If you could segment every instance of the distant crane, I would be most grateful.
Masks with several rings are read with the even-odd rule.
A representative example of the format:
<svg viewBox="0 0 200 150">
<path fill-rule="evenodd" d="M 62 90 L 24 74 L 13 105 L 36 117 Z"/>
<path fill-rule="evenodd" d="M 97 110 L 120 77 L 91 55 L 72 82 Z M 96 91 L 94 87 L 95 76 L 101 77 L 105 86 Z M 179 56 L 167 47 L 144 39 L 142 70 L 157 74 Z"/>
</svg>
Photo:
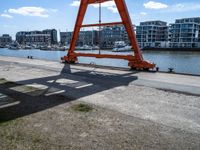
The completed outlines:
<svg viewBox="0 0 200 150">
<path fill-rule="evenodd" d="M 89 57 L 104 58 L 123 59 L 129 61 L 128 65 L 133 69 L 147 70 L 155 68 L 156 65 L 147 61 L 145 61 L 143 57 L 140 49 L 138 45 L 135 33 L 133 28 L 131 19 L 129 15 L 125 0 L 81 0 L 79 9 L 76 21 L 72 38 L 70 45 L 70 47 L 67 55 L 61 58 L 63 62 L 70 63 L 75 63 L 78 61 L 78 57 Z M 84 27 L 93 27 L 95 26 L 100 28 L 102 26 L 113 26 L 116 25 L 124 25 L 125 28 L 128 34 L 129 39 L 131 44 L 134 55 L 119 55 L 105 54 L 101 54 L 99 50 L 99 54 L 83 53 L 79 53 L 75 52 L 75 48 L 79 33 L 81 28 Z M 108 1 L 114 1 L 121 17 L 122 21 L 122 22 L 102 23 L 101 22 L 101 3 L 107 2 Z M 89 4 L 95 4 L 99 3 L 99 23 L 97 24 L 90 24 L 82 25 L 85 14 Z"/>
</svg>

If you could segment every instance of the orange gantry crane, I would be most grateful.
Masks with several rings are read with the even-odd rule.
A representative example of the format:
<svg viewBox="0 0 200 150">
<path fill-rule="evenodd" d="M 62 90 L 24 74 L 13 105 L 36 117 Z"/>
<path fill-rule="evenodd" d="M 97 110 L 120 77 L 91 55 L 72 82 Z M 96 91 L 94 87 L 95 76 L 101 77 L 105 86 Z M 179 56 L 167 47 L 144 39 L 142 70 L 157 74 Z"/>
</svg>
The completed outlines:
<svg viewBox="0 0 200 150">
<path fill-rule="evenodd" d="M 81 0 L 79 10 L 76 21 L 72 38 L 70 45 L 70 47 L 67 55 L 61 58 L 63 62 L 70 63 L 74 63 L 78 61 L 78 57 L 87 57 L 104 58 L 123 59 L 128 61 L 129 63 L 128 64 L 131 68 L 136 69 L 141 69 L 146 70 L 155 68 L 155 64 L 145 61 L 143 57 L 140 49 L 138 45 L 132 22 L 130 17 L 128 11 L 125 1 L 126 0 Z M 111 26 L 113 25 L 124 25 L 124 26 L 126 30 L 131 44 L 134 55 L 121 55 L 103 54 L 79 53 L 75 52 L 75 48 L 76 44 L 79 34 L 81 28 L 84 27 L 90 27 L 97 26 L 95 27 L 107 26 Z M 100 7 L 102 5 L 100 4 L 108 1 L 114 1 L 121 17 L 122 21 L 122 22 L 102 23 L 100 18 L 98 24 L 92 24 L 82 25 L 83 21 L 88 5 L 93 4 L 99 4 Z"/>
</svg>

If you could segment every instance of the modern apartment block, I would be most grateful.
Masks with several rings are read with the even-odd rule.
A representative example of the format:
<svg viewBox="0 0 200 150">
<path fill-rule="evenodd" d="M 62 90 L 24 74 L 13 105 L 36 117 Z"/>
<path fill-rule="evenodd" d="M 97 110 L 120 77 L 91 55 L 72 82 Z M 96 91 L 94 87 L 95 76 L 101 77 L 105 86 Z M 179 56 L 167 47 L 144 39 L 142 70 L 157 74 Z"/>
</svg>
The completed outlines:
<svg viewBox="0 0 200 150">
<path fill-rule="evenodd" d="M 24 45 L 31 45 L 33 44 L 38 46 L 53 45 L 57 43 L 57 31 L 54 29 L 50 30 L 36 31 L 28 31 L 30 32 L 22 31 L 17 33 L 16 36 L 16 40 L 19 44 Z"/>
<path fill-rule="evenodd" d="M 174 24 L 170 24 L 169 29 L 169 33 L 170 33 L 169 37 L 170 43 L 170 47 L 175 48 L 196 48 L 200 47 L 200 17 L 195 17 L 197 18 L 189 18 L 177 19 Z"/>
<path fill-rule="evenodd" d="M 53 44 L 53 45 L 58 43 L 57 36 L 57 30 L 55 29 L 47 29 L 42 31 L 44 35 L 45 34 L 50 34 L 51 38 L 51 44 Z"/>
<path fill-rule="evenodd" d="M 62 46 L 65 46 L 70 44 L 73 32 L 60 32 L 60 42 Z"/>
<path fill-rule="evenodd" d="M 4 46 L 9 45 L 12 41 L 12 37 L 11 36 L 7 34 L 2 34 L 4 35 L 0 36 L 0 46 Z"/>
<path fill-rule="evenodd" d="M 141 22 L 139 26 L 136 27 L 136 36 L 139 44 L 141 48 L 150 47 L 168 47 L 168 29 L 167 22 L 159 21 L 149 21 L 145 22 Z"/>
<path fill-rule="evenodd" d="M 42 46 L 51 45 L 51 35 L 49 34 L 45 34 L 40 31 L 30 31 L 32 32 L 28 32 L 26 35 L 26 39 L 25 41 L 26 45 L 29 45 L 33 44 L 38 46 Z"/>
<path fill-rule="evenodd" d="M 80 31 L 79 33 L 79 37 L 76 43 L 77 46 L 89 45 L 90 46 L 97 45 L 98 43 L 98 32 L 95 30 L 91 31 Z M 60 32 L 60 41 L 61 45 L 69 45 L 71 41 L 73 33 L 74 32 Z"/>
<path fill-rule="evenodd" d="M 98 43 L 98 34 L 96 30 L 92 30 L 94 31 L 80 31 L 79 33 L 79 37 L 77 43 L 77 45 L 81 46 L 85 45 L 94 46 L 92 45 L 97 45 Z"/>
<path fill-rule="evenodd" d="M 123 37 L 124 39 L 124 35 L 122 34 L 126 33 L 124 31 L 124 27 L 120 25 L 116 26 L 109 26 L 103 27 L 102 31 L 101 29 L 101 34 L 100 38 L 101 44 L 100 44 L 102 48 L 113 48 L 115 42 L 124 40 Z"/>
</svg>

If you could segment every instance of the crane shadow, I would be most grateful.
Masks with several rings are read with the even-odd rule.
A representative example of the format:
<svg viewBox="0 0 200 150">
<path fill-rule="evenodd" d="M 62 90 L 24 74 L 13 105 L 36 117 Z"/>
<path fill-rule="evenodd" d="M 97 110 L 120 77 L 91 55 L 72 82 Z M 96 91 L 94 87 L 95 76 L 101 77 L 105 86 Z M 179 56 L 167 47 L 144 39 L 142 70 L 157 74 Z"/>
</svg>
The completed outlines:
<svg viewBox="0 0 200 150">
<path fill-rule="evenodd" d="M 0 123 L 8 121 L 35 113 L 66 103 L 76 100 L 80 98 L 88 96 L 107 90 L 122 86 L 128 86 L 132 81 L 137 80 L 137 76 L 133 76 L 134 73 L 116 74 L 102 72 L 98 72 L 93 70 L 75 69 L 71 69 L 69 64 L 65 64 L 61 71 L 58 75 L 43 77 L 20 81 L 16 83 L 7 81 L 3 79 L 0 79 Z"/>
</svg>

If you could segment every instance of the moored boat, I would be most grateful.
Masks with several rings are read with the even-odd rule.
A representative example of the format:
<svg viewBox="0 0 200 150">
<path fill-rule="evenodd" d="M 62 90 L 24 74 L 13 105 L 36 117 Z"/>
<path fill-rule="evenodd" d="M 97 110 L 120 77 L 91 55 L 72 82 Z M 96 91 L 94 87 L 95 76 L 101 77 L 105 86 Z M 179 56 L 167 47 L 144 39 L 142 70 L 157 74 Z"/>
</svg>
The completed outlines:
<svg viewBox="0 0 200 150">
<path fill-rule="evenodd" d="M 113 52 L 122 52 L 131 51 L 131 49 L 132 47 L 128 45 L 125 45 L 127 44 L 123 41 L 116 41 L 114 45 L 114 47 L 112 51 Z"/>
</svg>

